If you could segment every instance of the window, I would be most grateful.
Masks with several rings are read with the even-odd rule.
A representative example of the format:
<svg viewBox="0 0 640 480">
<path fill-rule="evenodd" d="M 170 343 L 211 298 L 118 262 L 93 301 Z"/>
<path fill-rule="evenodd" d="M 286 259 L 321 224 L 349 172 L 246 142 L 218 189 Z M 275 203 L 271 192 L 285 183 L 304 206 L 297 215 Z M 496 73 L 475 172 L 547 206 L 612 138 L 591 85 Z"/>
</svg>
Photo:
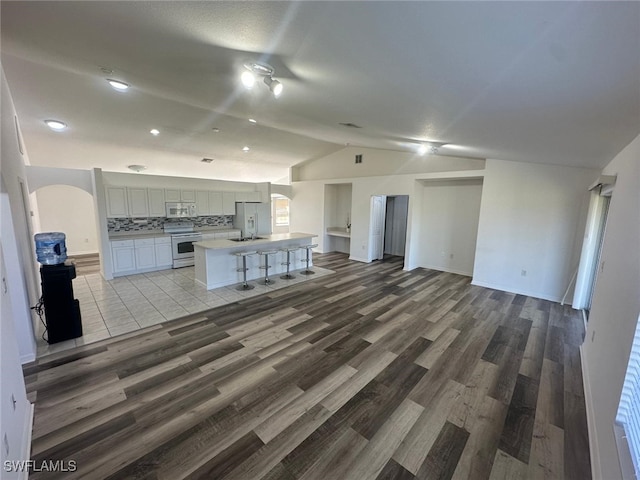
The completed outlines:
<svg viewBox="0 0 640 480">
<path fill-rule="evenodd" d="M 284 227 L 285 226 L 289 226 L 289 199 L 285 197 L 280 197 L 278 198 L 274 198 L 275 210 L 275 225 Z"/>
<path fill-rule="evenodd" d="M 621 426 L 624 430 L 629 451 L 636 473 L 640 472 L 640 317 L 639 319 L 634 338 L 631 352 L 619 405 L 616 419 L 616 423 Z M 624 457 L 621 455 L 621 464 L 624 465 Z M 619 455 L 625 450 L 619 448 Z"/>
</svg>

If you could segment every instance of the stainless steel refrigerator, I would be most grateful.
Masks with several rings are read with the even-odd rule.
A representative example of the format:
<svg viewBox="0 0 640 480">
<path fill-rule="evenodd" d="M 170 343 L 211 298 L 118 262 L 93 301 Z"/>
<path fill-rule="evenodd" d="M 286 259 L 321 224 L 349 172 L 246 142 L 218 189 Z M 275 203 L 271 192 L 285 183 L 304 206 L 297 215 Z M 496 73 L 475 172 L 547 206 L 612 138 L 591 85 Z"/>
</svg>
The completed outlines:
<svg viewBox="0 0 640 480">
<path fill-rule="evenodd" d="M 271 205 L 267 203 L 236 202 L 236 214 L 234 220 L 234 228 L 240 229 L 244 237 L 268 235 L 272 234 L 271 217 Z"/>
</svg>

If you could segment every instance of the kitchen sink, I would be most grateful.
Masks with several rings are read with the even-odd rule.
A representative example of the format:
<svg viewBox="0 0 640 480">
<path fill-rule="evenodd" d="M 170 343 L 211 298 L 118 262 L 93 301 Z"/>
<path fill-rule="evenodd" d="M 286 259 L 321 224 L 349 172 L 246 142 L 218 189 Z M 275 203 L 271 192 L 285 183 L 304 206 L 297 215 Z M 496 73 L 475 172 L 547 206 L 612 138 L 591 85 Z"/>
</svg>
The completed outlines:
<svg viewBox="0 0 640 480">
<path fill-rule="evenodd" d="M 264 239 L 264 237 L 254 237 L 252 238 L 236 238 L 228 239 L 235 242 L 248 242 L 248 241 Z"/>
</svg>

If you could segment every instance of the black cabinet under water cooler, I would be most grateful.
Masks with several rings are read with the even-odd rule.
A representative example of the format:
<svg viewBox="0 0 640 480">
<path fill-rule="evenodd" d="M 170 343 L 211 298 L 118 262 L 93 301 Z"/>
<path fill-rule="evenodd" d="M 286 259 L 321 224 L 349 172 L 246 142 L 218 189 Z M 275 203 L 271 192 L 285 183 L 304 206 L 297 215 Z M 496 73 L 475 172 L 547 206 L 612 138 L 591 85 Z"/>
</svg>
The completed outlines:
<svg viewBox="0 0 640 480">
<path fill-rule="evenodd" d="M 48 343 L 55 343 L 75 338 L 82 336 L 82 328 L 79 301 L 74 298 L 72 281 L 76 276 L 75 265 L 71 263 L 62 263 L 55 265 L 42 265 L 40 271 L 42 286 L 42 293 L 47 329 Z"/>
</svg>

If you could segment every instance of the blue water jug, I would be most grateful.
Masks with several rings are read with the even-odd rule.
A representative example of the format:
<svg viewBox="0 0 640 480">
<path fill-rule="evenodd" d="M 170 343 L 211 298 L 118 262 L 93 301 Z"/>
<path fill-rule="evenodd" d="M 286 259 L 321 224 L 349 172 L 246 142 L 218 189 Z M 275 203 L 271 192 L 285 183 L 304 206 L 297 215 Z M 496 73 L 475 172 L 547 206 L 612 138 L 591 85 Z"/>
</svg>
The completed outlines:
<svg viewBox="0 0 640 480">
<path fill-rule="evenodd" d="M 47 232 L 35 234 L 36 253 L 38 262 L 44 265 L 55 265 L 63 263 L 67 258 L 67 253 L 65 241 L 65 234 L 60 232 Z"/>
</svg>

